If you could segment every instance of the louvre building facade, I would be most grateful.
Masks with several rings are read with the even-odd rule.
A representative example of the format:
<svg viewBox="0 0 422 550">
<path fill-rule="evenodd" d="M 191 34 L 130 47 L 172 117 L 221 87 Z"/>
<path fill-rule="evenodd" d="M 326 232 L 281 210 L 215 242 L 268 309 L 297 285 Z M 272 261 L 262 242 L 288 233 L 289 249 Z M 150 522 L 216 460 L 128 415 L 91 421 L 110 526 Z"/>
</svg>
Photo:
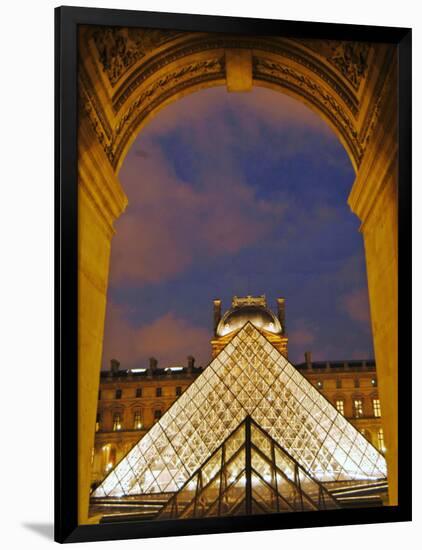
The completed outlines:
<svg viewBox="0 0 422 550">
<path fill-rule="evenodd" d="M 132 445 L 130 449 L 93 491 L 91 497 L 91 513 L 102 514 L 104 522 L 117 514 L 138 519 L 204 517 L 316 510 L 358 505 L 381 505 L 386 497 L 386 460 L 376 447 L 331 404 L 317 388 L 287 360 L 287 337 L 284 330 L 283 313 L 284 303 L 280 301 L 278 318 L 268 310 L 264 298 L 234 298 L 232 308 L 222 317 L 218 304 L 214 303 L 214 320 L 213 359 L 148 431 Z"/>
</svg>

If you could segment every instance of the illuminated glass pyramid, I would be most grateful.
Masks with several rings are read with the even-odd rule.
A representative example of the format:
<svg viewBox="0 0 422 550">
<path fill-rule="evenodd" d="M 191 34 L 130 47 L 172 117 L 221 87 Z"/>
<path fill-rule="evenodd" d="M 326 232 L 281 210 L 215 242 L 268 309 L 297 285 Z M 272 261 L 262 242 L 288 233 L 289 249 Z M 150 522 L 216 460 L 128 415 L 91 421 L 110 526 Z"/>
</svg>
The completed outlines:
<svg viewBox="0 0 422 550">
<path fill-rule="evenodd" d="M 339 508 L 337 502 L 323 486 L 309 476 L 302 467 L 248 416 L 239 426 L 166 504 L 158 515 L 156 519 L 176 519 L 194 517 L 210 517 L 298 511 L 310 511 Z"/>
<path fill-rule="evenodd" d="M 321 482 L 364 480 L 372 481 L 386 478 L 386 463 L 384 458 L 268 341 L 258 329 L 248 321 L 202 373 L 149 431 L 116 466 L 93 493 L 93 497 L 136 495 L 148 493 L 177 492 L 199 467 L 203 465 L 248 415 L 313 478 Z"/>
</svg>

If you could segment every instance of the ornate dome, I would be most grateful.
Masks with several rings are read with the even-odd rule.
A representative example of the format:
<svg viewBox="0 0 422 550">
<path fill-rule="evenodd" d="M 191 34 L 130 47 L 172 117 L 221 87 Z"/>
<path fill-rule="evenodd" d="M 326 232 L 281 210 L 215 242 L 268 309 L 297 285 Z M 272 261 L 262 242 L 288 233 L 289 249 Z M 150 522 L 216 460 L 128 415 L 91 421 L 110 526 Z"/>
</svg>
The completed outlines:
<svg viewBox="0 0 422 550">
<path fill-rule="evenodd" d="M 260 305 L 248 304 L 233 308 L 226 312 L 218 324 L 216 332 L 217 336 L 225 336 L 225 335 L 238 330 L 249 321 L 256 327 L 275 334 L 281 334 L 282 330 L 280 322 L 274 314 L 268 309 Z"/>
</svg>

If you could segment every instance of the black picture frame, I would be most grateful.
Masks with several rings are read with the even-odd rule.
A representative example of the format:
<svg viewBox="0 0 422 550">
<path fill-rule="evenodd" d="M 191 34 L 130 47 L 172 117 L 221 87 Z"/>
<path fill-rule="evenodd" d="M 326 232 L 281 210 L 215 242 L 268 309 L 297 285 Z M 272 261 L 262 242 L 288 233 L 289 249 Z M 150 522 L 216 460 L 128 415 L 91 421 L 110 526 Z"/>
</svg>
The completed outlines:
<svg viewBox="0 0 422 550">
<path fill-rule="evenodd" d="M 60 7 L 55 10 L 55 294 L 55 538 L 58 542 L 77 542 L 277 529 L 406 521 L 411 520 L 411 314 L 411 41 L 411 29 L 355 25 L 316 23 L 228 17 L 69 7 Z M 380 508 L 356 509 L 258 516 L 142 522 L 118 522 L 96 525 L 77 525 L 77 315 L 77 221 L 78 217 L 77 198 L 77 28 L 82 25 L 126 26 L 226 33 L 351 40 L 397 44 L 399 63 L 398 95 L 399 141 L 399 358 L 404 367 L 399 369 L 399 505 Z"/>
</svg>

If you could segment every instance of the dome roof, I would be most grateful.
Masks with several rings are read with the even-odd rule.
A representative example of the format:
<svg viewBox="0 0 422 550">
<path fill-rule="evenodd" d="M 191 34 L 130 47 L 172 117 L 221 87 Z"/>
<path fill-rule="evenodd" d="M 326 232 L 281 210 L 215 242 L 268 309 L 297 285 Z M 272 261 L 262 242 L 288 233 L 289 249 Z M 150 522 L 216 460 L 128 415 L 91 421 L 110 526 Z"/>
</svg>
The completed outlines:
<svg viewBox="0 0 422 550">
<path fill-rule="evenodd" d="M 217 336 L 225 336 L 225 335 L 238 330 L 248 322 L 250 322 L 256 327 L 279 335 L 282 331 L 281 324 L 275 315 L 265 307 L 258 305 L 248 305 L 250 304 L 230 309 L 222 318 L 217 327 Z"/>
</svg>

